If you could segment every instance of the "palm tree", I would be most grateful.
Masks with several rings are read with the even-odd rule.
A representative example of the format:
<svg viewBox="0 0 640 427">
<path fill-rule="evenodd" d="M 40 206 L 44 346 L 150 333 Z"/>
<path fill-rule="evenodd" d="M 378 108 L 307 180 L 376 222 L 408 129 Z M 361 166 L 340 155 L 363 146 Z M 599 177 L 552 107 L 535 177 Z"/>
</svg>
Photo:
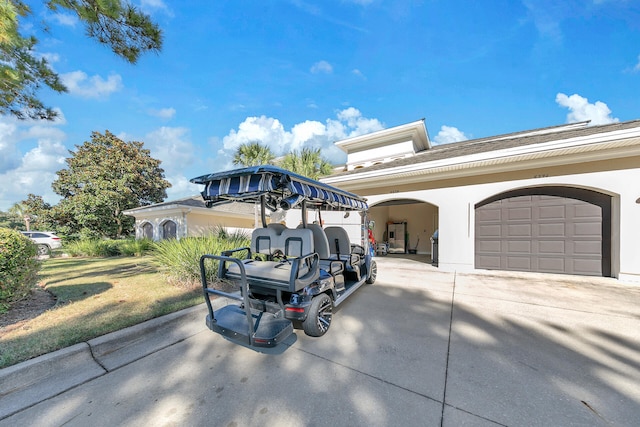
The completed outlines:
<svg viewBox="0 0 640 427">
<path fill-rule="evenodd" d="M 26 231 L 30 231 L 30 226 L 31 218 L 28 212 L 27 206 L 21 202 L 17 202 L 9 208 L 8 213 L 17 219 L 24 221 L 26 229 Z"/>
<path fill-rule="evenodd" d="M 241 144 L 237 149 L 233 159 L 233 164 L 247 167 L 252 166 L 256 166 L 264 164 L 272 164 L 275 156 L 269 147 L 256 141 Z"/>
<path fill-rule="evenodd" d="M 299 152 L 295 150 L 286 155 L 281 162 L 280 166 L 291 171 L 313 179 L 318 179 L 319 177 L 329 175 L 332 171 L 332 166 L 329 161 L 322 157 L 320 148 L 304 148 Z"/>
</svg>

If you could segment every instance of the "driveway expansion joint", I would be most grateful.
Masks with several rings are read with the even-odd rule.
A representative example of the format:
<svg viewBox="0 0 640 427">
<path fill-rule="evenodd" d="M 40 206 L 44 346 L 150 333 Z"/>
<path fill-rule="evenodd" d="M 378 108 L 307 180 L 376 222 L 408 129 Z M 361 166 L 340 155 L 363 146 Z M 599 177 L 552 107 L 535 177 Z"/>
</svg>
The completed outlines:
<svg viewBox="0 0 640 427">
<path fill-rule="evenodd" d="M 451 294 L 451 301 L 449 317 L 449 327 L 447 341 L 447 348 L 445 366 L 445 371 L 443 389 L 442 406 L 441 413 L 440 426 L 442 427 L 444 423 L 444 415 L 446 400 L 447 385 L 449 365 L 451 345 L 451 341 L 453 318 L 455 299 L 456 282 L 457 274 L 458 273 L 454 272 L 453 279 Z"/>
</svg>

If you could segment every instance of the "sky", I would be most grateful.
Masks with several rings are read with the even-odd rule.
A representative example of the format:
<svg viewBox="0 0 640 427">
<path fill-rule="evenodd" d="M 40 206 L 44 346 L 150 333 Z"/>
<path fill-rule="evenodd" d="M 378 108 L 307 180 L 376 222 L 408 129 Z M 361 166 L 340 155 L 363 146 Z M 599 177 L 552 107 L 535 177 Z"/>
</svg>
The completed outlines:
<svg viewBox="0 0 640 427">
<path fill-rule="evenodd" d="M 636 0 L 404 0 L 272 0 L 259 2 L 244 0 L 131 0 L 163 29 L 164 40 L 162 52 L 144 54 L 134 66 L 115 56 L 109 49 L 86 37 L 84 25 L 69 13 L 53 13 L 32 0 L 34 15 L 21 26 L 23 34 L 38 37 L 37 54 L 47 59 L 69 89 L 63 95 L 43 89 L 38 96 L 60 114 L 56 121 L 23 121 L 0 115 L 0 210 L 5 211 L 32 192 L 53 205 L 60 200 L 50 186 L 72 150 L 90 139 L 91 133 L 110 131 L 124 141 L 140 141 L 160 163 L 171 186 L 167 201 L 197 194 L 201 189 L 188 179 L 207 173 L 232 168 L 232 157 L 239 144 L 258 140 L 279 155 L 304 147 L 321 148 L 326 159 L 337 165 L 346 162 L 346 154 L 334 146 L 335 141 L 423 119 L 433 145 L 589 120 L 593 125 L 640 119 L 640 1 Z M 47 32 L 39 23 L 47 22 Z"/>
</svg>

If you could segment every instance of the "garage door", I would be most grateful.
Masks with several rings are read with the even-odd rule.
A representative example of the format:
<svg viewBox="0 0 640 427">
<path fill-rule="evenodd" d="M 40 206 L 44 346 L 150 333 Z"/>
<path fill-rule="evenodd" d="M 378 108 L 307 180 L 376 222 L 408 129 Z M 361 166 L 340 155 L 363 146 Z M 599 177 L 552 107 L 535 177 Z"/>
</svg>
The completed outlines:
<svg viewBox="0 0 640 427">
<path fill-rule="evenodd" d="M 558 187 L 538 189 L 529 189 L 506 193 L 477 205 L 475 214 L 475 268 L 603 276 L 610 276 L 610 197 L 587 190 Z"/>
</svg>

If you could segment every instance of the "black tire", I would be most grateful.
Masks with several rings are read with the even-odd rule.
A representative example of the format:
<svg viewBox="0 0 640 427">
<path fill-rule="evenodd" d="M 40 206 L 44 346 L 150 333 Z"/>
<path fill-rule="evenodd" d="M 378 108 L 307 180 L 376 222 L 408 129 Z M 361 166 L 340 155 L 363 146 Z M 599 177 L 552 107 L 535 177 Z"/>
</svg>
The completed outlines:
<svg viewBox="0 0 640 427">
<path fill-rule="evenodd" d="M 45 255 L 49 255 L 50 253 L 50 249 L 48 245 L 44 244 L 38 244 L 37 247 L 37 253 L 42 256 Z"/>
<path fill-rule="evenodd" d="M 333 302 L 329 296 L 323 293 L 318 295 L 313 298 L 307 317 L 301 324 L 306 335 L 314 337 L 319 337 L 324 335 L 329 329 L 331 323 L 333 308 Z"/>
<path fill-rule="evenodd" d="M 377 276 L 377 265 L 375 260 L 371 260 L 370 265 L 370 271 L 366 280 L 366 284 L 371 284 L 375 283 Z"/>
</svg>

